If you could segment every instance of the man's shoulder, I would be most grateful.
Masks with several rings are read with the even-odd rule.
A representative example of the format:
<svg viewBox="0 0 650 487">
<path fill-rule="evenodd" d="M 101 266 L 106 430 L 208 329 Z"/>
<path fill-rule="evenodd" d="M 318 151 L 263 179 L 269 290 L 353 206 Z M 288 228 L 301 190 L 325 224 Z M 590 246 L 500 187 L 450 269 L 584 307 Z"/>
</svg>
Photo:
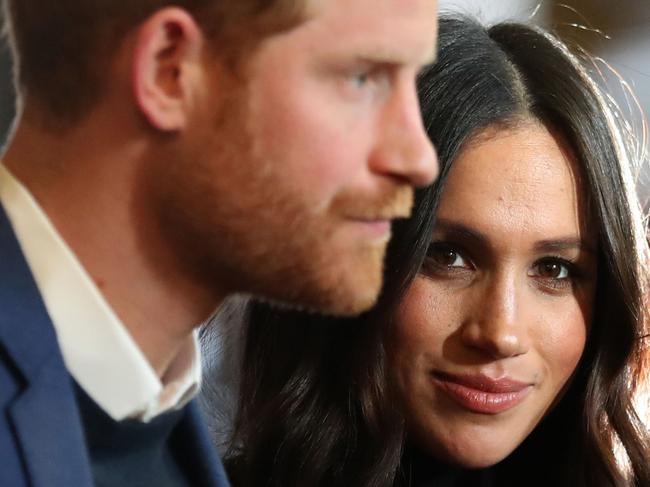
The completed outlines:
<svg viewBox="0 0 650 487">
<path fill-rule="evenodd" d="M 0 384 L 0 456 L 3 460 L 3 467 L 0 471 L 0 485 L 22 486 L 29 485 L 67 486 L 72 485 L 91 486 L 80 421 L 78 416 L 72 382 L 64 363 L 52 324 L 40 303 L 15 302 L 8 299 L 14 297 L 0 291 Z M 0 288 L 6 289 L 20 280 L 13 280 L 11 275 L 0 272 Z M 24 299 L 34 299 L 28 292 Z"/>
<path fill-rule="evenodd" d="M 63 360 L 60 354 L 55 331 L 29 267 L 25 259 L 12 227 L 0 203 L 0 367 L 20 373 L 25 381 L 29 381 L 47 362 L 51 368 L 53 363 L 63 367 Z"/>
</svg>

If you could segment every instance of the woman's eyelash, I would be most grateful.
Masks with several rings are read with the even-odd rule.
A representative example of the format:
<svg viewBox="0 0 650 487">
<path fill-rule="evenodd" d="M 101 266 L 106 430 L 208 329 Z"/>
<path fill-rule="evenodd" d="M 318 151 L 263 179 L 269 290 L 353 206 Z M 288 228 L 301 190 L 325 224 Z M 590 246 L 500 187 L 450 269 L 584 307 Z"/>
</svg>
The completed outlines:
<svg viewBox="0 0 650 487">
<path fill-rule="evenodd" d="M 579 267 L 576 263 L 559 256 L 550 256 L 537 260 L 533 266 L 548 275 L 541 275 L 538 277 L 547 277 L 553 279 L 574 279 L 578 278 L 582 275 Z M 559 270 L 561 275 L 556 276 L 552 275 Z M 562 275 L 562 270 L 566 270 L 566 276 Z"/>
<path fill-rule="evenodd" d="M 451 253 L 458 254 L 461 252 L 454 246 L 446 242 L 438 241 L 440 242 L 432 242 L 429 246 L 427 250 L 427 256 L 430 257 L 438 256 L 445 253 Z"/>
<path fill-rule="evenodd" d="M 458 244 L 442 240 L 430 242 L 423 265 L 423 273 L 441 277 L 466 276 L 468 272 L 473 271 L 476 267 L 468 252 Z M 565 291 L 572 287 L 584 277 L 584 273 L 578 264 L 564 257 L 555 255 L 549 255 L 537 259 L 532 265 L 529 276 L 535 279 L 540 286 L 555 291 Z"/>
<path fill-rule="evenodd" d="M 563 294 L 569 292 L 582 282 L 586 274 L 578 264 L 559 256 L 551 256 L 536 260 L 533 266 L 533 271 L 530 275 L 538 284 L 542 288 L 554 293 L 559 293 Z"/>
<path fill-rule="evenodd" d="M 452 271 L 465 269 L 472 266 L 471 260 L 468 258 L 467 253 L 456 245 L 446 242 L 438 241 L 440 242 L 432 242 L 427 250 L 425 262 L 429 267 L 433 266 L 445 271 Z"/>
</svg>

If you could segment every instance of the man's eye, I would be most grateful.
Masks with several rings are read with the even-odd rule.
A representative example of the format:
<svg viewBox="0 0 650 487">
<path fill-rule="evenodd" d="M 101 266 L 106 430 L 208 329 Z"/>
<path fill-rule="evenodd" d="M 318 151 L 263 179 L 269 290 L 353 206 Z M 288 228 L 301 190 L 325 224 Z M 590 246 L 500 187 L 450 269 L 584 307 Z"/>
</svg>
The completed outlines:
<svg viewBox="0 0 650 487">
<path fill-rule="evenodd" d="M 391 70 L 382 66 L 372 66 L 368 67 L 361 67 L 348 73 L 348 77 L 349 81 L 355 89 L 368 89 L 378 94 L 386 92 L 390 90 L 393 84 L 393 79 Z"/>
<path fill-rule="evenodd" d="M 371 76 L 370 72 L 364 71 L 365 72 L 354 73 L 351 78 L 356 87 L 361 88 L 365 86 L 370 81 L 371 77 Z"/>
</svg>

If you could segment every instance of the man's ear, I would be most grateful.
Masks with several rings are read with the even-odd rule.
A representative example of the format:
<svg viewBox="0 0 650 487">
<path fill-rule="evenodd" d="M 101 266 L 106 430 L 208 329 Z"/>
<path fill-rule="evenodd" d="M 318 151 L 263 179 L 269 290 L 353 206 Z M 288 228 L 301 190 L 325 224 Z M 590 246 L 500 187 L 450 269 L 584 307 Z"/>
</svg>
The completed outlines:
<svg viewBox="0 0 650 487">
<path fill-rule="evenodd" d="M 136 35 L 132 69 L 132 86 L 134 96 L 140 110 L 149 123 L 156 129 L 167 132 L 173 132 L 181 130 L 186 126 L 189 113 L 196 104 L 196 97 L 200 93 L 203 76 L 201 60 L 204 38 L 201 30 L 191 15 L 183 9 L 175 7 L 168 7 L 158 11 L 141 24 Z"/>
</svg>

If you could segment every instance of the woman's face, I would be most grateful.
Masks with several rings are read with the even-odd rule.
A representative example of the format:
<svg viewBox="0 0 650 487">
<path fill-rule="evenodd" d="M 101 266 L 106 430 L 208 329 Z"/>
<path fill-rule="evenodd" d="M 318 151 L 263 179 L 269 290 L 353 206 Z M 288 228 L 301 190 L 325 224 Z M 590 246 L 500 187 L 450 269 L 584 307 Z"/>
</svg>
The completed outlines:
<svg viewBox="0 0 650 487">
<path fill-rule="evenodd" d="M 427 259 L 397 311 L 391 356 L 410 437 L 425 450 L 441 460 L 473 468 L 489 466 L 508 456 L 535 428 L 563 392 L 582 355 L 590 322 L 596 279 L 596 238 L 585 211 L 584 191 L 574 158 L 564 142 L 541 125 L 531 122 L 513 130 L 488 130 L 472 140 L 453 164 L 441 200 Z"/>
</svg>

